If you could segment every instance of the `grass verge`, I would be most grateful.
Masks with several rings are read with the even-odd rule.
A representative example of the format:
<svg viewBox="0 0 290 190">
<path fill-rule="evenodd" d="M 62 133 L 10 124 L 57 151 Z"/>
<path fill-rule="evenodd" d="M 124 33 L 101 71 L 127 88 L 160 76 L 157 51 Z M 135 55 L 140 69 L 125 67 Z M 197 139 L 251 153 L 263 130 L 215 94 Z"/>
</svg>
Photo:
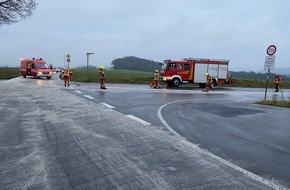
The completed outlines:
<svg viewBox="0 0 290 190">
<path fill-rule="evenodd" d="M 290 108 L 290 101 L 286 102 L 280 101 L 258 101 L 260 102 L 255 102 L 258 104 L 272 106 L 283 107 Z"/>
</svg>

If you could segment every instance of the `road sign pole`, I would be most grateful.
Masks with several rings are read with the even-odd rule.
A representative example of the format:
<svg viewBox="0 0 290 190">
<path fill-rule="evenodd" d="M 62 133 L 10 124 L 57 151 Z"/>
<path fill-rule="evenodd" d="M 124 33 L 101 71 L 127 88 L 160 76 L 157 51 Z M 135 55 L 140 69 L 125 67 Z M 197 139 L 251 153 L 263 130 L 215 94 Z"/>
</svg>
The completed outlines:
<svg viewBox="0 0 290 190">
<path fill-rule="evenodd" d="M 267 93 L 268 85 L 269 81 L 270 69 L 268 69 L 267 80 L 266 85 L 265 94 L 264 101 L 266 101 Z"/>
<path fill-rule="evenodd" d="M 89 59 L 87 55 L 87 77 L 88 75 L 88 65 Z"/>
<path fill-rule="evenodd" d="M 275 45 L 271 45 L 267 48 L 266 52 L 268 56 L 266 56 L 265 61 L 264 67 L 265 71 L 267 67 L 268 70 L 267 79 L 265 93 L 264 101 L 266 101 L 267 95 L 267 91 L 269 82 L 270 70 L 273 70 L 274 68 L 275 59 L 275 55 L 274 54 L 276 53 L 277 47 Z"/>
<path fill-rule="evenodd" d="M 71 59 L 70 61 L 71 55 L 69 53 L 65 56 L 67 57 L 67 60 L 68 68 L 70 63 Z"/>
</svg>

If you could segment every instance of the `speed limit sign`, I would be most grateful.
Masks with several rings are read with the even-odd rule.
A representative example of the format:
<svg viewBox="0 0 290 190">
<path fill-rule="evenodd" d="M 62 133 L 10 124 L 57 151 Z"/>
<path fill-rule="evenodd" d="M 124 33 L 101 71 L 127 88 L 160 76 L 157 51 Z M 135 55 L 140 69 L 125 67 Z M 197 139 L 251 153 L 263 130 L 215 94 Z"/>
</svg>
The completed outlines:
<svg viewBox="0 0 290 190">
<path fill-rule="evenodd" d="M 277 49 L 275 45 L 270 45 L 267 49 L 266 51 L 269 56 L 270 56 L 274 55 Z"/>
</svg>

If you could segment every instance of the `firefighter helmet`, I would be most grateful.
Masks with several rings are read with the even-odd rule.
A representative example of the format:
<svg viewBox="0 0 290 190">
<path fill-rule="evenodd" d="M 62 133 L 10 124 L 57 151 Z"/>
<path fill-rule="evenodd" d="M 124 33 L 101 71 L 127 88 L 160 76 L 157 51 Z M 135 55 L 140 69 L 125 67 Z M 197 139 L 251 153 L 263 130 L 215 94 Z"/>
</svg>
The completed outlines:
<svg viewBox="0 0 290 190">
<path fill-rule="evenodd" d="M 210 73 L 206 72 L 205 76 L 208 76 L 209 74 Z"/>
<path fill-rule="evenodd" d="M 158 70 L 155 70 L 155 73 L 158 73 Z"/>
<path fill-rule="evenodd" d="M 104 70 L 104 66 L 100 66 L 99 70 L 100 68 L 100 70 Z"/>
</svg>

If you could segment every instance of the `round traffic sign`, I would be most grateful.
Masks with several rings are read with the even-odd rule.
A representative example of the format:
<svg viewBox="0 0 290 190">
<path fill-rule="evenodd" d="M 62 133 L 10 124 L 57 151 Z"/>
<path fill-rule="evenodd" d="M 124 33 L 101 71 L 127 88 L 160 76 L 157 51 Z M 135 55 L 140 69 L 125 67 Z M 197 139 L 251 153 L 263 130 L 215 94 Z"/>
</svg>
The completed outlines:
<svg viewBox="0 0 290 190">
<path fill-rule="evenodd" d="M 68 57 L 67 62 L 69 63 L 71 61 Z"/>
<path fill-rule="evenodd" d="M 270 45 L 267 49 L 267 51 L 266 51 L 269 56 L 270 56 L 274 55 L 277 49 L 275 45 Z"/>
</svg>

